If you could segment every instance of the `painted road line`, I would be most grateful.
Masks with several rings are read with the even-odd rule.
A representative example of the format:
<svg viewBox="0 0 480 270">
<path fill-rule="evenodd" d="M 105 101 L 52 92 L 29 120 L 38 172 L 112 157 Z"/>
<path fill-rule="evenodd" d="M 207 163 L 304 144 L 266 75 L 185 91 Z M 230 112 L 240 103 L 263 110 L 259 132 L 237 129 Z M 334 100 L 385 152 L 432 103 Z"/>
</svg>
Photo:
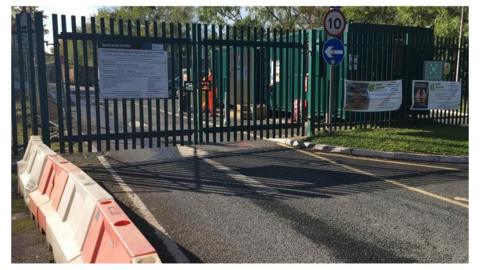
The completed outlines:
<svg viewBox="0 0 480 270">
<path fill-rule="evenodd" d="M 274 189 L 265 185 L 258 181 L 254 179 L 239 173 L 228 167 L 220 163 L 209 158 L 204 158 L 203 160 L 210 165 L 221 171 L 233 179 L 242 183 L 252 188 L 256 191 L 263 194 L 272 195 L 278 194 L 278 192 Z"/>
<path fill-rule="evenodd" d="M 462 201 L 467 203 L 470 201 L 468 199 L 461 197 L 454 197 L 454 200 L 458 201 Z"/>
<path fill-rule="evenodd" d="M 359 169 L 355 168 L 351 166 L 339 163 L 325 157 L 303 150 L 299 149 L 283 144 L 279 144 L 280 146 L 294 150 L 309 156 L 317 158 L 335 165 L 337 165 L 360 174 L 366 175 L 391 184 L 400 187 L 404 188 L 410 191 L 422 194 L 435 199 L 465 208 L 469 208 L 469 205 L 439 195 L 414 187 L 401 183 L 397 181 L 384 178 L 378 176 L 372 173 Z"/>
<path fill-rule="evenodd" d="M 262 194 L 271 195 L 279 194 L 275 189 L 265 185 L 258 181 L 254 179 L 244 175 L 237 172 L 231 168 L 224 165 L 208 157 L 208 152 L 198 149 L 194 145 L 193 147 L 187 146 L 177 146 L 177 148 L 182 157 L 197 157 L 204 161 L 218 170 L 221 171 L 231 178 L 248 186 L 252 188 L 257 192 Z"/>
<path fill-rule="evenodd" d="M 316 152 L 320 155 L 326 155 L 342 157 L 352 159 L 363 160 L 379 162 L 394 164 L 405 165 L 412 166 L 429 168 L 446 170 L 455 171 L 464 171 L 461 169 L 455 168 L 442 166 L 414 163 L 399 161 L 388 160 L 380 159 L 365 157 L 352 156 L 348 155 L 334 153 Z"/>
<path fill-rule="evenodd" d="M 104 155 L 98 155 L 97 158 L 105 169 L 109 172 L 118 185 L 124 192 L 128 197 L 139 212 L 140 215 L 152 226 L 161 232 L 169 238 L 165 238 L 167 239 L 161 238 L 163 243 L 176 262 L 183 263 L 187 263 L 190 261 L 185 254 L 181 250 L 175 241 L 171 240 L 169 235 L 165 229 L 158 222 L 152 213 L 151 213 L 143 202 L 135 193 L 115 171 L 111 166 L 109 162 L 105 159 Z"/>
</svg>

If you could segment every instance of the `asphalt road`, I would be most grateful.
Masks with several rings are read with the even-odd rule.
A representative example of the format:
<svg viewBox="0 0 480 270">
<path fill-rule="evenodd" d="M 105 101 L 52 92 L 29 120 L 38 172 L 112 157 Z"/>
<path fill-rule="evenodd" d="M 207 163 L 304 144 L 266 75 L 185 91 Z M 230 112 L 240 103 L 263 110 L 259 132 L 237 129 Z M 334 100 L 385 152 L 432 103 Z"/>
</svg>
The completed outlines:
<svg viewBox="0 0 480 270">
<path fill-rule="evenodd" d="M 393 162 L 300 151 L 286 148 L 265 140 L 258 140 L 224 144 L 203 145 L 196 148 L 196 156 L 174 147 L 110 152 L 104 155 L 115 172 L 132 190 L 127 192 L 98 161 L 96 153 L 66 156 L 81 167 L 113 194 L 157 250 L 163 262 L 188 262 L 227 263 L 257 263 L 308 262 L 315 263 L 412 262 L 459 263 L 468 262 L 468 200 L 468 165 Z M 162 233 L 147 222 L 142 210 L 132 199 L 139 199 L 168 234 Z M 171 248 L 171 242 L 176 242 L 180 255 Z"/>
</svg>

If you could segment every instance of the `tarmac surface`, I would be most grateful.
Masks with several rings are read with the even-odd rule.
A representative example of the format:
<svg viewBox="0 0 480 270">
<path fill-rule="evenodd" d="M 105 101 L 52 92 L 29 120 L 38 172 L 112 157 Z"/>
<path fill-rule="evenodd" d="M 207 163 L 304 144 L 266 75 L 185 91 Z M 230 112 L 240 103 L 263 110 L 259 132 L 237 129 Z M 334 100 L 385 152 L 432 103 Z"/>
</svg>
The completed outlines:
<svg viewBox="0 0 480 270">
<path fill-rule="evenodd" d="M 158 252 L 163 262 L 250 263 L 377 263 L 381 262 L 404 263 L 468 263 L 468 165 L 402 162 L 303 151 L 284 147 L 266 140 L 254 140 L 221 144 L 208 144 L 195 147 L 167 147 L 82 154 L 64 155 L 83 169 L 115 197 Z M 107 170 L 99 160 L 99 155 L 109 163 L 111 170 Z M 161 227 L 154 225 L 145 213 L 151 216 Z"/>
</svg>

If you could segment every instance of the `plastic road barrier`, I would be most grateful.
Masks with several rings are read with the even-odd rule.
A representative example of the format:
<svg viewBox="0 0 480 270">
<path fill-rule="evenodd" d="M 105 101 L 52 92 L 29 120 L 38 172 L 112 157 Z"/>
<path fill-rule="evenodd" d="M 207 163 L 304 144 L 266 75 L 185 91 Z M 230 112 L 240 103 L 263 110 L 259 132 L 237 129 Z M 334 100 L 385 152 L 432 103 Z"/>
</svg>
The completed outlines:
<svg viewBox="0 0 480 270">
<path fill-rule="evenodd" d="M 18 185 L 18 192 L 24 196 L 24 199 L 27 205 L 28 203 L 29 193 L 37 188 L 39 181 L 47 156 L 57 154 L 41 142 L 41 139 L 37 136 L 32 136 L 30 139 L 23 159 L 17 162 L 17 170 L 19 178 Z"/>
<path fill-rule="evenodd" d="M 35 218 L 41 230 L 45 232 L 46 226 L 46 219 L 47 217 L 55 214 L 58 207 L 65 187 L 68 180 L 69 172 L 78 173 L 82 171 L 80 169 L 59 155 L 52 156 L 48 156 L 40 179 L 38 188 L 29 194 L 30 199 L 27 206 Z"/>
<path fill-rule="evenodd" d="M 161 262 L 155 250 L 109 194 L 82 170 L 53 151 L 41 142 L 38 137 L 32 137 L 22 160 L 18 164 L 21 188 L 28 207 L 36 221 L 40 230 L 45 232 L 47 240 L 52 247 L 54 258 L 57 263 L 157 263 Z"/>
<path fill-rule="evenodd" d="M 31 136 L 28 143 L 26 150 L 25 150 L 23 158 L 19 161 L 17 163 L 17 168 L 19 175 L 20 173 L 20 171 L 24 171 L 25 167 L 30 159 L 33 151 L 32 150 L 32 149 L 41 144 L 43 144 L 42 140 L 41 140 L 40 136 Z"/>
<path fill-rule="evenodd" d="M 76 173 L 71 173 L 66 186 L 56 214 L 47 218 L 47 223 L 46 236 L 47 240 L 51 245 L 56 263 L 81 262 L 81 249 L 86 237 L 87 231 L 95 209 L 97 202 L 105 200 L 111 201 L 113 198 L 91 178 L 85 172 L 81 171 Z"/>
<path fill-rule="evenodd" d="M 154 249 L 138 229 L 126 215 L 116 202 L 112 200 L 98 202 L 95 210 L 94 217 L 91 222 L 82 251 L 83 262 L 88 263 L 107 263 L 111 262 L 122 263 L 158 263 L 160 260 Z"/>
</svg>

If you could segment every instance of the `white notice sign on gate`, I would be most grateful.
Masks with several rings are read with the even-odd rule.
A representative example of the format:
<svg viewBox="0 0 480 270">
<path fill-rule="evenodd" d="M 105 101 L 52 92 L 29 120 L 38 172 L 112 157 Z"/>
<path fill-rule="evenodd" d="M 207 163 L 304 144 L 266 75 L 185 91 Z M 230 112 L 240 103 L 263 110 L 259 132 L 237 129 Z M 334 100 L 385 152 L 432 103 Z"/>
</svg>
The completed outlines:
<svg viewBox="0 0 480 270">
<path fill-rule="evenodd" d="M 454 81 L 434 81 L 412 80 L 412 104 L 411 108 L 412 110 L 449 109 L 457 110 L 460 106 L 461 100 L 461 83 Z"/>
<path fill-rule="evenodd" d="M 105 41 L 100 41 L 98 48 L 98 68 L 99 90 L 100 98 L 114 99 L 121 98 L 168 98 L 168 52 L 163 50 L 163 45 L 159 44 L 132 42 L 133 43 L 124 43 Z"/>
</svg>

